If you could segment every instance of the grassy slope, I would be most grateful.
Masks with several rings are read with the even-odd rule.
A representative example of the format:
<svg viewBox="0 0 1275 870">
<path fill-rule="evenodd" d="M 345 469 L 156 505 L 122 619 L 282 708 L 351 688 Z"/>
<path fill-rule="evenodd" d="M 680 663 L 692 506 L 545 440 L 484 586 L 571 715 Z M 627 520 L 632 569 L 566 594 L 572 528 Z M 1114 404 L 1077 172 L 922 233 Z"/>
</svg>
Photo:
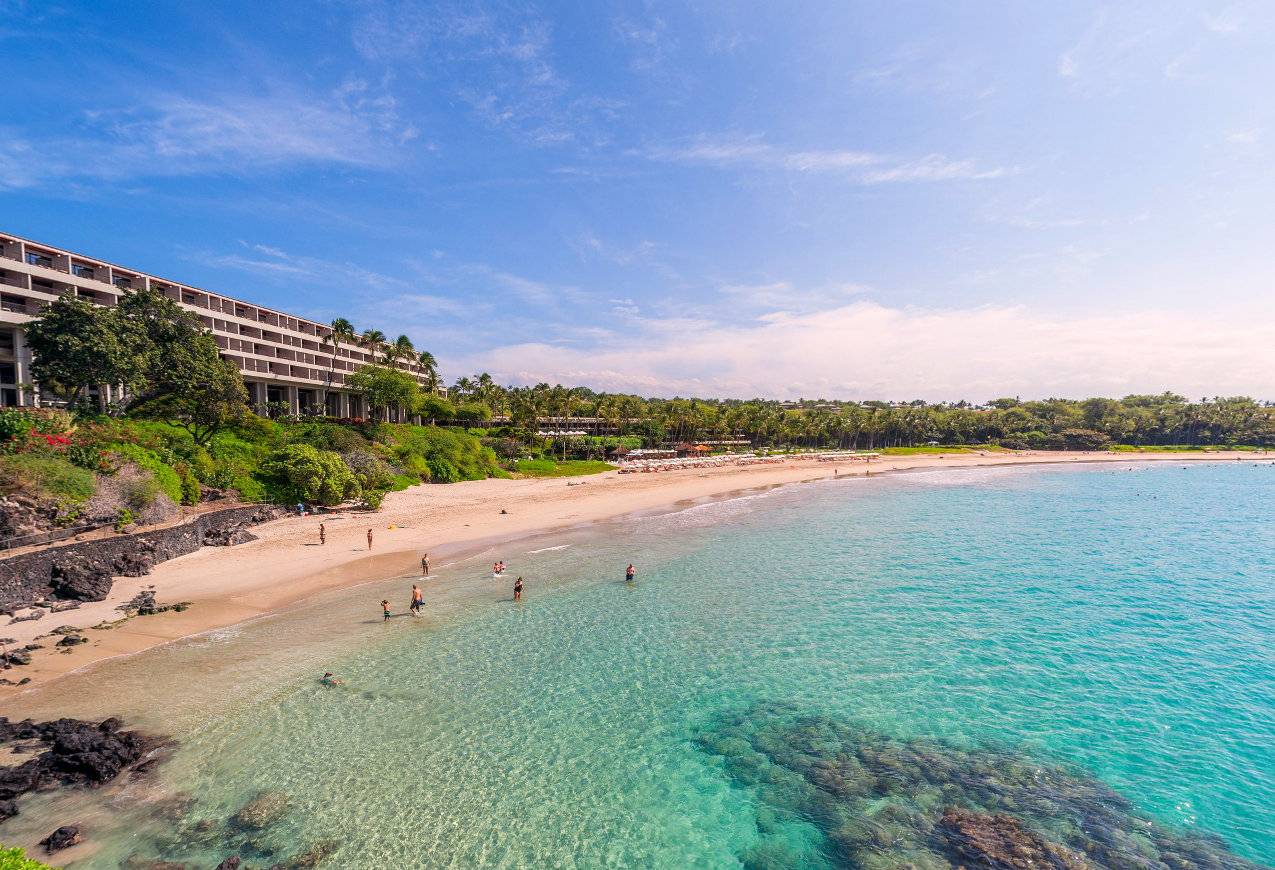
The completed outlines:
<svg viewBox="0 0 1275 870">
<path fill-rule="evenodd" d="M 555 477 L 570 477 L 596 474 L 611 470 L 617 467 L 606 462 L 593 460 L 569 460 L 564 462 L 544 459 L 522 460 L 516 463 L 515 472 L 521 476 L 542 478 Z"/>
</svg>

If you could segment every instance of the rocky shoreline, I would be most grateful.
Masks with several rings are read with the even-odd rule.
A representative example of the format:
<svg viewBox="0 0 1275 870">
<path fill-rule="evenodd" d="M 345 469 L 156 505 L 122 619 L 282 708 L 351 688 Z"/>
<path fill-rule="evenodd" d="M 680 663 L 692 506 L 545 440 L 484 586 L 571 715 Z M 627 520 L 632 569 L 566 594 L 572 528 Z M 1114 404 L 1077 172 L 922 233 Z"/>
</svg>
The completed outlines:
<svg viewBox="0 0 1275 870">
<path fill-rule="evenodd" d="M 269 506 L 249 505 L 199 515 L 188 522 L 166 528 L 98 540 L 85 541 L 0 559 L 0 612 L 14 616 L 18 611 L 42 604 L 54 612 L 76 602 L 104 600 L 112 588 L 115 576 L 136 577 L 148 574 L 155 565 L 207 546 L 228 546 L 256 540 L 249 528 L 283 515 L 284 509 Z M 17 618 L 39 618 L 44 612 L 37 610 Z"/>
</svg>

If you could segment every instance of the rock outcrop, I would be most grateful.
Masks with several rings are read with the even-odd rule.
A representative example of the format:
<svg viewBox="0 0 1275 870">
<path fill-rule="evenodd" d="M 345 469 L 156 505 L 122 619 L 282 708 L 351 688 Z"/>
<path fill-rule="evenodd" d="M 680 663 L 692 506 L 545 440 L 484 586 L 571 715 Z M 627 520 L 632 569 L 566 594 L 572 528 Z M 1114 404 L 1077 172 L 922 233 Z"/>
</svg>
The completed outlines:
<svg viewBox="0 0 1275 870">
<path fill-rule="evenodd" d="M 124 730 L 122 721 L 113 718 L 97 723 L 65 718 L 43 723 L 26 720 L 13 724 L 6 717 L 0 717 L 0 741 L 37 741 L 47 747 L 40 754 L 17 766 L 0 768 L 0 821 L 17 814 L 16 800 L 26 793 L 56 785 L 94 787 L 110 781 L 126 769 L 137 764 L 157 743 L 135 731 Z"/>
</svg>

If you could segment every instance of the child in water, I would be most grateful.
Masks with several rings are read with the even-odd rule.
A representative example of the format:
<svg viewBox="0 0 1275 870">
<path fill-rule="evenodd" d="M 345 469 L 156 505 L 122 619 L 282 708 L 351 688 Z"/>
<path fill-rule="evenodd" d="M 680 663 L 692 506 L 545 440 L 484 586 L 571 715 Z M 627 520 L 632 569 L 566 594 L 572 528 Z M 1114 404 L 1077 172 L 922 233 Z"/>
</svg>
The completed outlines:
<svg viewBox="0 0 1275 870">
<path fill-rule="evenodd" d="M 388 599 L 383 599 L 381 603 L 383 610 L 383 621 L 387 621 L 391 616 L 390 605 Z"/>
</svg>

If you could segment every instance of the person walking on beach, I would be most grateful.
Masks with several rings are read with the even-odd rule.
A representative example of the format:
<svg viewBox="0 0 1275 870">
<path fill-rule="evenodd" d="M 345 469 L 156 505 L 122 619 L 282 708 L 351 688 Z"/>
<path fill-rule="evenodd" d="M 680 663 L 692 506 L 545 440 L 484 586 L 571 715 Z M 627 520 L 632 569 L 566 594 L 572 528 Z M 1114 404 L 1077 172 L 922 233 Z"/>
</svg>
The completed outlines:
<svg viewBox="0 0 1275 870">
<path fill-rule="evenodd" d="M 633 582 L 635 578 L 635 569 L 634 565 L 630 563 L 627 568 L 625 574 L 626 582 Z"/>
<path fill-rule="evenodd" d="M 326 543 L 326 532 L 324 523 L 319 523 L 319 530 L 320 544 L 323 545 Z"/>
<path fill-rule="evenodd" d="M 367 531 L 367 545 L 369 552 L 372 548 L 373 542 L 373 531 L 370 527 Z"/>
<path fill-rule="evenodd" d="M 520 601 L 523 588 L 523 579 L 520 575 L 516 580 L 514 584 L 514 601 Z"/>
<path fill-rule="evenodd" d="M 410 611 L 413 616 L 419 617 L 421 608 L 423 604 L 423 594 L 419 586 L 414 584 L 412 588 Z"/>
<path fill-rule="evenodd" d="M 383 611 L 383 621 L 387 621 L 391 616 L 390 605 L 388 599 L 383 599 L 381 603 Z"/>
<path fill-rule="evenodd" d="M 429 566 L 428 553 L 425 553 L 422 557 L 421 562 L 422 576 L 429 576 Z"/>
</svg>

